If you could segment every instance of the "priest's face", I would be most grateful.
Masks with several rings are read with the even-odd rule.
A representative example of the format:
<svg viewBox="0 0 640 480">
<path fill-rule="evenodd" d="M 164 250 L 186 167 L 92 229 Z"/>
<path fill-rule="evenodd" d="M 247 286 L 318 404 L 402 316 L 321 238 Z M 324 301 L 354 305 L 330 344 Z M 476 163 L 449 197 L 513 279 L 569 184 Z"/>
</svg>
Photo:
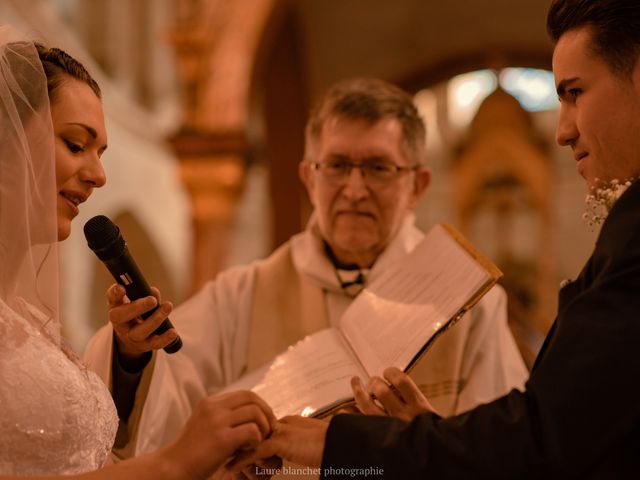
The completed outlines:
<svg viewBox="0 0 640 480">
<path fill-rule="evenodd" d="M 418 200 L 430 181 L 430 170 L 409 160 L 403 140 L 403 131 L 399 120 L 388 116 L 374 123 L 334 115 L 325 121 L 310 158 L 300 164 L 300 176 L 306 187 L 317 215 L 320 232 L 340 263 L 370 267 L 398 231 L 407 213 L 414 209 Z"/>
</svg>

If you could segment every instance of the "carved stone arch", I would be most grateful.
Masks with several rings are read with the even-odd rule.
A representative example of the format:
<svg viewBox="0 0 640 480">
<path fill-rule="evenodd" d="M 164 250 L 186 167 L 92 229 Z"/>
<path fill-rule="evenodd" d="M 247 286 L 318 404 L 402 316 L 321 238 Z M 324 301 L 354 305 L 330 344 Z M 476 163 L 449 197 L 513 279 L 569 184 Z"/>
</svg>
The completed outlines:
<svg viewBox="0 0 640 480">
<path fill-rule="evenodd" d="M 196 290 L 207 280 L 213 278 L 223 265 L 237 202 L 243 187 L 246 165 L 251 153 L 251 132 L 250 115 L 255 62 L 268 25 L 277 10 L 277 0 L 176 0 L 176 22 L 172 34 L 184 99 L 184 115 L 181 129 L 170 139 L 181 161 L 182 178 L 192 197 L 194 233 L 194 249 L 192 290 Z"/>
<path fill-rule="evenodd" d="M 486 69 L 498 69 L 510 67 L 536 68 L 550 70 L 551 66 L 551 51 L 548 47 L 540 50 L 506 49 L 493 49 L 492 51 L 480 50 L 465 52 L 458 55 L 453 55 L 435 63 L 424 65 L 397 79 L 398 84 L 409 91 L 415 92 L 448 80 L 458 75 L 474 71 Z"/>
<path fill-rule="evenodd" d="M 205 0 L 201 1 L 185 0 L 176 0 L 177 17 L 172 36 L 185 95 L 183 129 L 206 133 L 245 132 L 249 105 L 252 74 L 257 53 L 267 25 L 277 4 L 276 0 Z"/>
<path fill-rule="evenodd" d="M 522 184 L 531 195 L 535 210 L 541 215 L 547 216 L 549 212 L 549 187 L 552 181 L 552 176 L 549 166 L 549 159 L 521 135 L 506 127 L 499 127 L 488 132 L 476 142 L 472 143 L 456 161 L 455 176 L 456 187 L 455 206 L 463 228 L 469 215 L 473 215 L 473 210 L 488 179 L 512 176 Z"/>
<path fill-rule="evenodd" d="M 498 226 L 493 241 L 496 246 L 495 260 L 505 272 L 504 285 L 510 297 L 510 315 L 517 318 L 512 326 L 525 360 L 530 364 L 537 350 L 537 338 L 546 331 L 554 308 L 555 290 L 555 275 L 552 262 L 551 201 L 553 179 L 552 162 L 534 130 L 530 116 L 513 97 L 498 89 L 483 102 L 471 125 L 465 144 L 454 163 L 454 205 L 460 228 L 474 241 L 474 235 L 470 233 L 471 225 L 481 212 L 490 212 Z M 511 250 L 509 238 L 518 233 L 513 230 L 515 221 L 523 222 L 530 230 L 528 240 L 534 244 L 534 253 L 526 254 Z"/>
</svg>

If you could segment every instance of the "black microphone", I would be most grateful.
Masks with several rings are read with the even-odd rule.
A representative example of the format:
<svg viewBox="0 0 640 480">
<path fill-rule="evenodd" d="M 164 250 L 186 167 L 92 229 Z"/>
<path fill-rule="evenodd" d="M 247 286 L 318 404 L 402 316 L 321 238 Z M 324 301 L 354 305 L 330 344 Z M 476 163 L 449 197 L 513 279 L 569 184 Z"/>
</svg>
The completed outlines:
<svg viewBox="0 0 640 480">
<path fill-rule="evenodd" d="M 116 281 L 125 288 L 127 297 L 132 301 L 144 297 L 153 295 L 149 286 L 129 252 L 126 243 L 117 226 L 107 216 L 99 215 L 90 219 L 84 226 L 84 233 L 89 247 L 106 266 Z M 183 346 L 180 337 L 177 338 L 163 349 L 168 353 L 175 353 Z M 160 335 L 174 326 L 167 317 L 153 333 Z M 143 319 L 147 318 L 159 308 L 158 304 L 154 309 L 141 315 Z"/>
</svg>

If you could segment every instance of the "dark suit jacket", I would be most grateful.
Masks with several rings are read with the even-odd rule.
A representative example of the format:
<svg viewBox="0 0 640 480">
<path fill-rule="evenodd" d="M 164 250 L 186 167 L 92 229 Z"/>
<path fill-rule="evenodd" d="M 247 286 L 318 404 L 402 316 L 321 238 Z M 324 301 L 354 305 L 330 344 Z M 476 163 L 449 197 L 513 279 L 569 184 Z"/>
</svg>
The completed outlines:
<svg viewBox="0 0 640 480">
<path fill-rule="evenodd" d="M 345 469 L 344 474 L 326 478 L 351 478 L 347 469 L 376 467 L 384 470 L 384 478 L 412 479 L 539 478 L 640 478 L 640 181 L 632 185 L 615 204 L 602 228 L 593 253 L 577 279 L 560 290 L 557 317 L 539 354 L 524 392 L 514 391 L 503 397 L 458 416 L 443 419 L 431 414 L 420 415 L 408 424 L 392 418 L 343 415 L 334 417 L 328 430 L 322 469 Z"/>
</svg>

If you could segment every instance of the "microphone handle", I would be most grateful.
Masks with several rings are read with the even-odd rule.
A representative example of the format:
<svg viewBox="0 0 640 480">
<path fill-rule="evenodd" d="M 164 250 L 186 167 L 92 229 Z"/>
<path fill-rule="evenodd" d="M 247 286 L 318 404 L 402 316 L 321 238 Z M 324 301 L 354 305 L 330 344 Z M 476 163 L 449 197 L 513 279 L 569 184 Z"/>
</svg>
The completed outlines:
<svg viewBox="0 0 640 480">
<path fill-rule="evenodd" d="M 103 261 L 114 278 L 114 279 L 125 288 L 127 296 L 131 301 L 148 296 L 154 296 L 148 284 L 130 253 L 125 245 L 123 255 Z M 182 342 L 179 336 L 163 349 L 168 353 L 176 353 L 182 346 Z M 152 333 L 159 335 L 174 327 L 167 317 L 158 328 Z M 141 315 L 144 320 L 152 315 L 159 307 L 159 304 L 151 310 Z"/>
</svg>

